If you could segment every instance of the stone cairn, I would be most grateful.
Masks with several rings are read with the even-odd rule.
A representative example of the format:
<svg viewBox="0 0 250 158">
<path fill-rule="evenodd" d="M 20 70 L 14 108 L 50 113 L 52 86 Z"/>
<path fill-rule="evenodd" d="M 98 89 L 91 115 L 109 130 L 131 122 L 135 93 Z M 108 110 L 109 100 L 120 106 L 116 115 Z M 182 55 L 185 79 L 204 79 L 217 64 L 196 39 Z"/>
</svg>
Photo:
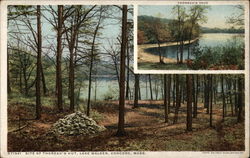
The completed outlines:
<svg viewBox="0 0 250 158">
<path fill-rule="evenodd" d="M 92 118 L 87 117 L 84 113 L 80 112 L 76 112 L 71 114 L 70 114 L 61 119 L 58 120 L 51 128 L 49 132 L 50 134 L 61 135 L 93 135 L 105 130 L 106 128 L 103 126 L 98 125 Z"/>
</svg>

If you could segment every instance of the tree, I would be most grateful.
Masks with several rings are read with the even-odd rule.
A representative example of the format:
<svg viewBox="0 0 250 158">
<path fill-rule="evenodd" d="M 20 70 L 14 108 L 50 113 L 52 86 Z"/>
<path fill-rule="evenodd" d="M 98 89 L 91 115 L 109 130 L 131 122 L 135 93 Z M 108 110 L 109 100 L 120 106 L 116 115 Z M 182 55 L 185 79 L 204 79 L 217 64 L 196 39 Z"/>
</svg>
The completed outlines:
<svg viewBox="0 0 250 158">
<path fill-rule="evenodd" d="M 189 19 L 187 21 L 189 25 L 189 30 L 188 28 L 189 35 L 188 42 L 189 40 L 188 49 L 188 59 L 190 59 L 190 47 L 191 39 L 193 38 L 194 32 L 194 28 L 197 27 L 198 27 L 199 30 L 199 23 L 203 23 L 207 21 L 207 17 L 204 15 L 207 13 L 207 9 L 210 7 L 206 6 L 198 5 L 194 5 L 190 7 L 189 14 Z"/>
<path fill-rule="evenodd" d="M 213 76 L 212 75 L 208 75 L 209 81 L 209 92 L 207 92 L 211 94 L 209 95 L 210 97 L 210 102 L 209 107 L 210 113 L 209 111 L 210 115 L 210 127 L 214 126 L 213 125 L 212 123 L 213 109 Z"/>
<path fill-rule="evenodd" d="M 193 104 L 193 118 L 197 118 L 197 107 L 198 109 L 197 105 L 199 100 L 198 101 L 199 96 L 198 98 L 199 90 L 199 75 L 196 75 L 196 85 L 194 81 L 195 76 L 193 74 L 193 99 L 194 97 L 193 101 L 194 99 Z"/>
<path fill-rule="evenodd" d="M 37 53 L 38 49 L 38 41 L 37 18 L 37 7 L 33 6 L 10 6 L 8 7 L 9 11 L 8 17 L 9 16 L 8 22 L 10 21 L 14 21 L 14 29 L 18 30 L 19 31 L 14 31 L 15 36 L 14 37 L 11 32 L 10 35 L 12 39 L 15 39 L 20 42 L 23 46 L 27 46 L 28 47 L 33 51 Z M 44 70 L 42 64 L 42 59 L 41 60 L 41 79 L 43 87 L 43 92 L 45 96 L 47 92 L 46 82 L 45 81 Z M 18 50 L 20 48 L 14 48 Z M 35 80 L 34 83 L 36 82 Z M 27 91 L 27 86 L 26 89 Z M 42 54 L 41 57 L 42 58 Z"/>
<path fill-rule="evenodd" d="M 144 31 L 138 30 L 137 36 L 138 40 L 137 39 L 138 44 L 142 44 L 146 43 L 147 39 L 147 38 L 144 33 Z"/>
<path fill-rule="evenodd" d="M 74 111 L 75 101 L 75 96 L 74 92 L 75 86 L 75 70 L 76 56 L 77 56 L 76 52 L 77 48 L 78 40 L 80 29 L 82 26 L 84 29 L 84 24 L 91 18 L 92 18 L 94 13 L 91 15 L 89 15 L 91 12 L 96 6 L 90 6 L 90 8 L 83 9 L 82 6 L 74 6 L 74 16 L 73 16 L 69 19 L 68 20 L 69 25 L 67 28 L 66 24 L 64 24 L 65 30 L 68 30 L 64 33 L 66 33 L 66 39 L 68 43 L 68 47 L 70 55 L 69 60 L 69 91 L 70 107 L 70 111 Z"/>
<path fill-rule="evenodd" d="M 138 106 L 138 102 L 139 88 L 139 76 L 140 78 L 139 74 L 135 74 L 134 76 L 135 76 L 134 91 L 134 108 L 137 108 Z"/>
<path fill-rule="evenodd" d="M 168 81 L 167 86 L 167 94 L 168 106 L 167 104 L 168 108 L 168 113 L 170 113 L 170 112 L 169 108 L 171 103 L 171 98 L 170 100 L 171 96 L 171 76 L 169 73 L 168 77 L 167 81 L 168 79 L 167 83 Z"/>
<path fill-rule="evenodd" d="M 118 49 L 120 48 L 114 46 L 118 44 L 116 43 L 112 41 L 112 43 L 109 39 L 108 41 L 109 45 L 109 48 L 105 48 L 104 46 L 104 48 L 107 54 L 111 59 L 112 62 L 110 63 L 113 64 L 113 68 L 114 67 L 117 80 L 119 86 L 120 81 L 119 72 L 119 67 L 120 51 Z"/>
<path fill-rule="evenodd" d="M 193 85 L 192 80 L 192 76 L 190 75 L 186 75 L 186 79 L 187 93 L 187 119 L 186 130 L 188 131 L 192 131 L 192 90 L 193 88 L 192 83 Z"/>
<path fill-rule="evenodd" d="M 121 136 L 125 135 L 124 125 L 125 121 L 124 117 L 125 103 L 125 66 L 125 58 L 126 48 L 127 36 L 126 38 L 127 32 L 127 5 L 123 5 L 122 10 L 122 36 L 121 49 L 120 66 L 120 75 L 119 92 L 119 113 L 118 126 L 118 130 L 116 134 L 117 136 Z"/>
<path fill-rule="evenodd" d="M 176 124 L 178 119 L 178 115 L 179 109 L 181 105 L 181 99 L 180 101 L 181 96 L 180 91 L 180 82 L 179 75 L 175 75 L 176 86 L 175 84 L 176 88 L 175 86 L 176 96 L 176 103 L 175 107 L 176 105 L 175 109 L 175 113 L 174 117 L 173 124 Z"/>
<path fill-rule="evenodd" d="M 168 86 L 169 82 L 168 83 L 167 85 L 167 76 L 168 75 L 164 74 L 164 103 L 165 117 L 165 123 L 168 123 L 168 116 L 169 110 L 169 106 L 168 102 L 170 102 L 170 98 L 168 101 L 169 96 L 167 96 L 171 94 L 169 92 L 171 91 L 167 90 L 170 88 L 169 85 Z M 169 81 L 169 77 L 168 79 Z"/>
<path fill-rule="evenodd" d="M 175 15 L 177 15 L 176 19 L 178 20 L 174 21 L 172 22 L 174 23 L 170 23 L 171 28 L 173 36 L 174 36 L 177 42 L 177 63 L 183 64 L 183 59 L 184 41 L 184 36 L 185 24 L 184 26 L 187 16 L 185 7 L 178 5 L 177 5 L 172 8 L 172 13 Z M 177 26 L 178 29 L 176 29 L 176 24 Z M 180 56 L 179 58 L 179 54 L 180 52 Z"/>
<path fill-rule="evenodd" d="M 210 88 L 209 75 L 204 75 L 204 107 L 207 108 L 207 114 L 209 114 L 209 101 L 210 103 L 209 99 L 210 93 L 208 93 L 210 90 Z"/>
<path fill-rule="evenodd" d="M 223 122 L 224 121 L 225 113 L 225 108 L 226 104 L 225 106 L 226 102 L 225 104 L 225 98 L 224 85 L 224 78 L 222 74 L 221 77 L 221 89 L 222 99 L 223 107 L 222 108 L 223 112 L 223 116 L 222 114 L 223 118 Z"/>
<path fill-rule="evenodd" d="M 131 22 L 127 22 L 127 37 L 128 35 L 127 39 L 128 38 L 126 50 L 127 50 L 126 57 L 127 64 L 126 66 L 127 70 L 126 81 L 126 99 L 129 99 L 130 89 L 129 85 L 130 77 L 130 70 L 131 72 L 130 65 L 131 56 L 130 53 L 131 51 L 130 50 L 133 45 L 132 43 L 133 41 L 133 23 Z"/>
<path fill-rule="evenodd" d="M 61 67 L 62 49 L 62 39 L 63 15 L 63 7 L 62 5 L 58 5 L 58 16 L 57 39 L 57 47 L 56 64 L 56 89 L 57 103 L 57 107 L 59 111 L 59 112 L 63 111 L 62 98 L 62 74 Z"/>
<path fill-rule="evenodd" d="M 244 10 L 245 10 L 243 5 L 235 5 L 237 6 L 232 6 L 237 9 L 237 13 L 235 13 L 229 17 L 227 19 L 227 23 L 231 24 L 236 27 L 238 27 L 242 29 L 244 29 Z"/>
<path fill-rule="evenodd" d="M 238 78 L 238 101 L 237 103 L 238 109 L 237 122 L 239 123 L 243 121 L 242 115 L 243 103 L 243 81 L 244 81 L 242 77 L 240 75 Z"/>
<path fill-rule="evenodd" d="M 167 39 L 170 35 L 167 28 L 166 24 L 163 23 L 160 19 L 161 18 L 156 18 L 152 21 L 149 21 L 151 22 L 146 24 L 148 25 L 144 26 L 147 28 L 148 34 L 149 34 L 153 37 L 154 41 L 156 41 L 158 46 L 159 60 L 160 63 L 164 63 L 163 58 L 164 60 L 164 56 L 162 55 L 161 48 L 161 43 Z"/>
<path fill-rule="evenodd" d="M 38 5 L 37 8 L 37 59 L 36 82 L 36 119 L 40 119 L 41 117 L 41 94 L 40 90 L 41 76 L 41 60 L 42 44 L 42 38 L 41 21 L 41 12 L 40 5 Z"/>
<path fill-rule="evenodd" d="M 98 18 L 98 21 L 94 31 L 91 47 L 90 63 L 89 72 L 89 80 L 88 95 L 87 110 L 87 116 L 90 116 L 90 104 L 91 90 L 92 78 L 92 74 L 93 62 L 96 56 L 96 54 L 94 54 L 95 48 L 95 43 L 97 34 L 100 27 L 101 21 L 103 17 L 102 16 L 103 12 L 103 8 L 101 6 L 100 11 Z"/>
<path fill-rule="evenodd" d="M 151 76 L 152 75 L 148 74 L 149 81 L 150 91 L 150 95 L 152 101 L 153 99 L 153 94 L 152 89 Z"/>
</svg>

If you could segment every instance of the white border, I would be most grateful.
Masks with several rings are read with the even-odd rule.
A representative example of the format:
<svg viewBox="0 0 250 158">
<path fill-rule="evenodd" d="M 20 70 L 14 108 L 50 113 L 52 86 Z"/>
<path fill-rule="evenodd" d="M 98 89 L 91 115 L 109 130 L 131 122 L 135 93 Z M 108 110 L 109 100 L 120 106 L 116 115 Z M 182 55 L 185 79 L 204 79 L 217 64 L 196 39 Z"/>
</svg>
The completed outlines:
<svg viewBox="0 0 250 158">
<path fill-rule="evenodd" d="M 28 154 L 24 152 L 20 152 L 20 155 L 16 154 L 10 155 L 7 151 L 7 5 L 71 5 L 83 4 L 84 5 L 98 4 L 99 5 L 106 5 L 113 4 L 120 5 L 124 4 L 129 5 L 134 5 L 134 21 L 135 19 L 134 35 L 136 44 L 134 45 L 135 53 L 137 50 L 137 32 L 135 28 L 137 28 L 137 14 L 138 4 L 145 5 L 154 5 L 167 4 L 172 5 L 177 4 L 177 1 L 73 1 L 75 0 L 67 1 L 52 1 L 48 0 L 44 1 L 27 1 L 23 0 L 21 1 L 17 1 L 1 1 L 0 12 L 1 23 L 0 24 L 0 77 L 0 100 L 1 120 L 0 124 L 1 136 L 0 134 L 1 142 L 1 153 L 0 157 L 43 157 L 79 157 L 77 156 L 86 157 L 124 157 L 128 155 L 111 155 L 113 154 L 105 155 L 81 155 L 82 152 L 52 152 L 62 154 L 60 155 L 49 154 L 45 154 L 49 152 L 36 152 Z M 154 71 L 140 71 L 140 73 L 152 73 L 156 74 L 163 73 L 178 73 L 185 74 L 189 73 L 196 74 L 203 74 L 207 73 L 212 74 L 244 74 L 245 76 L 245 132 L 245 149 L 244 153 L 231 151 L 227 152 L 204 152 L 191 151 L 171 152 L 173 151 L 151 152 L 147 151 L 144 155 L 129 155 L 131 157 L 164 157 L 171 156 L 171 158 L 182 157 L 192 158 L 194 157 L 201 158 L 199 157 L 206 158 L 211 157 L 220 158 L 218 157 L 235 158 L 239 157 L 246 158 L 249 154 L 249 98 L 249 54 L 248 56 L 249 48 L 249 36 L 249 32 L 248 28 L 245 29 L 246 47 L 245 66 L 245 70 L 233 71 L 219 71 L 209 70 L 189 71 L 191 70 L 177 71 L 173 70 L 161 71 L 163 70 L 158 71 L 152 70 Z M 217 4 L 215 5 L 235 4 L 244 3 L 246 7 L 246 16 L 249 15 L 249 3 L 250 2 L 246 1 L 204 1 L 210 3 L 207 5 Z M 249 20 L 245 21 L 245 27 L 249 26 Z M 137 53 L 133 56 L 137 58 Z M 107 153 L 113 153 L 112 151 Z M 135 70 L 137 67 L 136 63 Z M 249 17 L 245 18 L 249 19 Z"/>
</svg>

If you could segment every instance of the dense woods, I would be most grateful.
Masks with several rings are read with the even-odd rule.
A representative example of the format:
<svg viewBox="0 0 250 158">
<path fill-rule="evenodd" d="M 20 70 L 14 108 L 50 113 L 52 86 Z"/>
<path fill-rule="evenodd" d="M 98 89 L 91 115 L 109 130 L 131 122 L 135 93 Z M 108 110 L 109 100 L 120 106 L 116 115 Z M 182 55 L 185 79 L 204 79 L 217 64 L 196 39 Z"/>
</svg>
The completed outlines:
<svg viewBox="0 0 250 158">
<path fill-rule="evenodd" d="M 132 6 L 63 6 L 8 6 L 8 151 L 128 151 L 140 150 L 147 151 L 184 151 L 191 150 L 200 151 L 223 150 L 244 150 L 245 90 L 245 76 L 241 74 L 206 74 L 202 75 L 192 74 L 135 74 L 133 70 L 133 12 Z M 69 131 L 69 135 L 52 135 L 50 131 L 58 120 L 60 121 L 83 115 L 89 122 L 94 121 L 107 128 L 99 133 L 94 133 L 94 125 L 90 135 L 76 135 Z M 153 27 L 148 29 L 154 34 L 153 39 L 157 41 L 159 48 L 163 37 L 158 36 L 164 34 L 170 37 L 171 33 L 160 32 L 163 26 L 155 20 Z M 186 39 L 194 39 L 196 35 L 197 20 L 194 16 L 185 25 L 191 25 Z M 66 123 L 66 127 L 79 127 L 83 122 L 75 119 L 77 124 Z M 109 89 L 102 98 L 97 95 L 105 89 L 97 83 L 104 83 L 104 87 Z M 179 21 L 174 21 L 184 30 L 181 16 Z M 107 32 L 115 34 L 113 38 L 107 37 Z M 106 25 L 111 25 L 111 32 L 107 31 Z M 202 12 L 207 8 L 194 8 Z M 180 53 L 179 63 L 183 61 Z M 182 12 L 180 8 L 176 8 L 177 12 Z M 181 38 L 177 33 L 175 38 Z M 183 43 L 179 42 L 180 48 Z M 143 40 L 146 36 L 141 36 Z M 111 88 L 107 86 L 111 83 Z"/>
</svg>

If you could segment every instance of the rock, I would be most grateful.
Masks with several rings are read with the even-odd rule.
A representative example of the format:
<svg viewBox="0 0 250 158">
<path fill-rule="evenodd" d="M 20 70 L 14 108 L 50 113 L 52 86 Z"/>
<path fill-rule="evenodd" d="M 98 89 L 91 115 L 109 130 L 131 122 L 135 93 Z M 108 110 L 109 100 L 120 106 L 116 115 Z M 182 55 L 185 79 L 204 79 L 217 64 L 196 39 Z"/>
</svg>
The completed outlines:
<svg viewBox="0 0 250 158">
<path fill-rule="evenodd" d="M 57 135 L 92 135 L 100 132 L 105 130 L 106 128 L 103 126 L 98 125 L 92 118 L 87 117 L 84 113 L 80 112 L 77 112 L 70 114 L 61 119 L 58 120 L 51 128 L 48 133 L 51 133 Z"/>
</svg>

